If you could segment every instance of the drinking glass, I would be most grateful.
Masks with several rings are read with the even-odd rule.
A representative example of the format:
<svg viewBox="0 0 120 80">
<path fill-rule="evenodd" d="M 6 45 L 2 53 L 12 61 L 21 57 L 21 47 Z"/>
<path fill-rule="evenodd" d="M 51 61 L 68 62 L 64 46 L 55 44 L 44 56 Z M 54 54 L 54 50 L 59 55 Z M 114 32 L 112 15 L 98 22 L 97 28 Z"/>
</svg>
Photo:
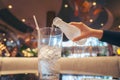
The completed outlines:
<svg viewBox="0 0 120 80">
<path fill-rule="evenodd" d="M 44 27 L 45 28 L 40 28 L 40 33 L 39 38 L 38 40 L 40 41 L 38 45 L 40 44 L 41 45 L 37 48 L 39 48 L 38 59 L 38 66 L 39 76 L 39 80 L 59 80 L 59 67 L 60 66 L 56 65 L 57 60 L 61 57 L 62 45 L 62 41 L 63 35 L 62 31 L 58 28 Z"/>
</svg>

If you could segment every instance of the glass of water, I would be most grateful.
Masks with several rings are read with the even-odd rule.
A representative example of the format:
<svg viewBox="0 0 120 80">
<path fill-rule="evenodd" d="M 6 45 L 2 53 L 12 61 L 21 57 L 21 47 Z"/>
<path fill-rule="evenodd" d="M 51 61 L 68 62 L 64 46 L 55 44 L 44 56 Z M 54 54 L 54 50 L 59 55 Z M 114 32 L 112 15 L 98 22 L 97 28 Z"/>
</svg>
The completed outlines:
<svg viewBox="0 0 120 80">
<path fill-rule="evenodd" d="M 40 36 L 38 40 L 39 40 L 39 44 L 37 44 L 41 46 L 39 46 L 38 61 L 38 66 L 39 76 L 39 80 L 59 80 L 59 67 L 60 66 L 56 65 L 57 60 L 61 57 L 62 45 L 62 41 L 63 35 L 62 31 L 58 28 L 44 27 L 45 28 L 40 28 L 40 33 L 39 37 Z"/>
</svg>

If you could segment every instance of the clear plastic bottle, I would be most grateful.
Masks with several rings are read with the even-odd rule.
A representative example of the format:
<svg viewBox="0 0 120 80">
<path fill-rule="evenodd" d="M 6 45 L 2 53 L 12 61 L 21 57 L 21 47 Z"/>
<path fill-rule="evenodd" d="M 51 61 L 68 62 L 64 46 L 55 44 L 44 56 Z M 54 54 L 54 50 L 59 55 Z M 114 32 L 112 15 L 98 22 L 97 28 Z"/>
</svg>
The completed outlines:
<svg viewBox="0 0 120 80">
<path fill-rule="evenodd" d="M 76 27 L 65 22 L 61 19 L 59 17 L 55 17 L 53 21 L 53 25 L 57 27 L 59 27 L 69 40 L 71 40 L 76 37 L 80 36 L 81 32 L 80 29 L 79 29 Z M 85 43 L 86 41 L 86 39 L 83 39 L 76 42 L 76 43 L 81 45 Z"/>
</svg>

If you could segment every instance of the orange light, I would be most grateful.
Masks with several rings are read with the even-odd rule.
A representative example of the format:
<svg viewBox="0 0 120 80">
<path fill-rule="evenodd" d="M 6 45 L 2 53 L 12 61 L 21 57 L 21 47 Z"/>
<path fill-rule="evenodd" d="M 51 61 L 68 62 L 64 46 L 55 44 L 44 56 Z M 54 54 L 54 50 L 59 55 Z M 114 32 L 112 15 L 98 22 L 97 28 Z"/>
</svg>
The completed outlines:
<svg viewBox="0 0 120 80">
<path fill-rule="evenodd" d="M 102 10 L 103 9 L 97 9 L 92 13 L 95 15 L 99 14 Z"/>
</svg>

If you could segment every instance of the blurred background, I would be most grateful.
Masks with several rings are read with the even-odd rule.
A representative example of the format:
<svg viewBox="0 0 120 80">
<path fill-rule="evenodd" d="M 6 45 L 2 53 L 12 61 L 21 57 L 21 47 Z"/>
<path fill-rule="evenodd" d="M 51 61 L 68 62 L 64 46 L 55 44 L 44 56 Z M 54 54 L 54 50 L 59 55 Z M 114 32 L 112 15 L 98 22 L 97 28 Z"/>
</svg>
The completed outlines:
<svg viewBox="0 0 120 80">
<path fill-rule="evenodd" d="M 55 17 L 57 16 L 64 20 L 64 21 L 68 23 L 72 21 L 83 22 L 87 25 L 92 28 L 99 29 L 116 31 L 120 31 L 120 8 L 119 10 L 120 4 L 120 0 L 16 0 L 0 0 L 0 57 L 37 57 L 37 38 L 36 27 L 34 22 L 33 15 L 35 15 L 37 19 L 40 28 L 45 27 L 51 27 L 52 22 Z M 65 35 L 64 34 L 63 42 L 63 46 L 62 57 L 80 57 L 99 56 L 119 56 L 120 54 L 120 48 L 117 46 L 112 45 L 105 42 L 102 42 L 97 39 L 92 37 L 87 39 L 86 43 L 82 45 L 78 45 L 67 39 Z"/>
<path fill-rule="evenodd" d="M 98 29 L 111 30 L 116 31 L 120 31 L 120 16 L 119 3 L 120 1 L 118 0 L 112 1 L 114 0 L 50 0 L 52 1 L 46 0 L 22 0 L 18 1 L 10 0 L 0 0 L 1 7 L 0 10 L 0 45 L 3 46 L 4 46 L 0 53 L 1 56 L 10 56 L 12 51 L 12 49 L 16 47 L 18 51 L 18 55 L 16 56 L 37 56 L 37 48 L 36 50 L 37 44 L 37 38 L 36 27 L 34 22 L 33 15 L 37 16 L 36 17 L 40 28 L 43 27 L 51 27 L 52 21 L 56 16 L 60 17 L 62 19 L 66 22 L 68 22 L 68 23 L 72 21 L 83 22 L 87 25 L 93 28 Z M 105 51 L 101 51 L 101 48 L 107 49 L 104 55 L 115 55 L 116 51 L 117 47 L 113 45 L 109 44 L 105 42 L 101 42 L 95 38 L 89 38 L 85 44 L 81 46 L 81 45 L 74 44 L 73 42 L 68 40 L 64 34 L 63 45 L 63 53 L 66 52 L 66 48 L 67 50 L 67 52 L 78 53 L 87 51 L 88 53 L 89 51 L 89 49 L 92 45 L 93 50 L 92 53 L 94 51 L 98 53 L 102 53 Z M 8 52 L 7 54 L 5 50 L 4 51 L 5 47 Z M 77 49 L 76 47 L 77 45 Z M 111 51 L 112 49 L 112 53 Z"/>
</svg>

